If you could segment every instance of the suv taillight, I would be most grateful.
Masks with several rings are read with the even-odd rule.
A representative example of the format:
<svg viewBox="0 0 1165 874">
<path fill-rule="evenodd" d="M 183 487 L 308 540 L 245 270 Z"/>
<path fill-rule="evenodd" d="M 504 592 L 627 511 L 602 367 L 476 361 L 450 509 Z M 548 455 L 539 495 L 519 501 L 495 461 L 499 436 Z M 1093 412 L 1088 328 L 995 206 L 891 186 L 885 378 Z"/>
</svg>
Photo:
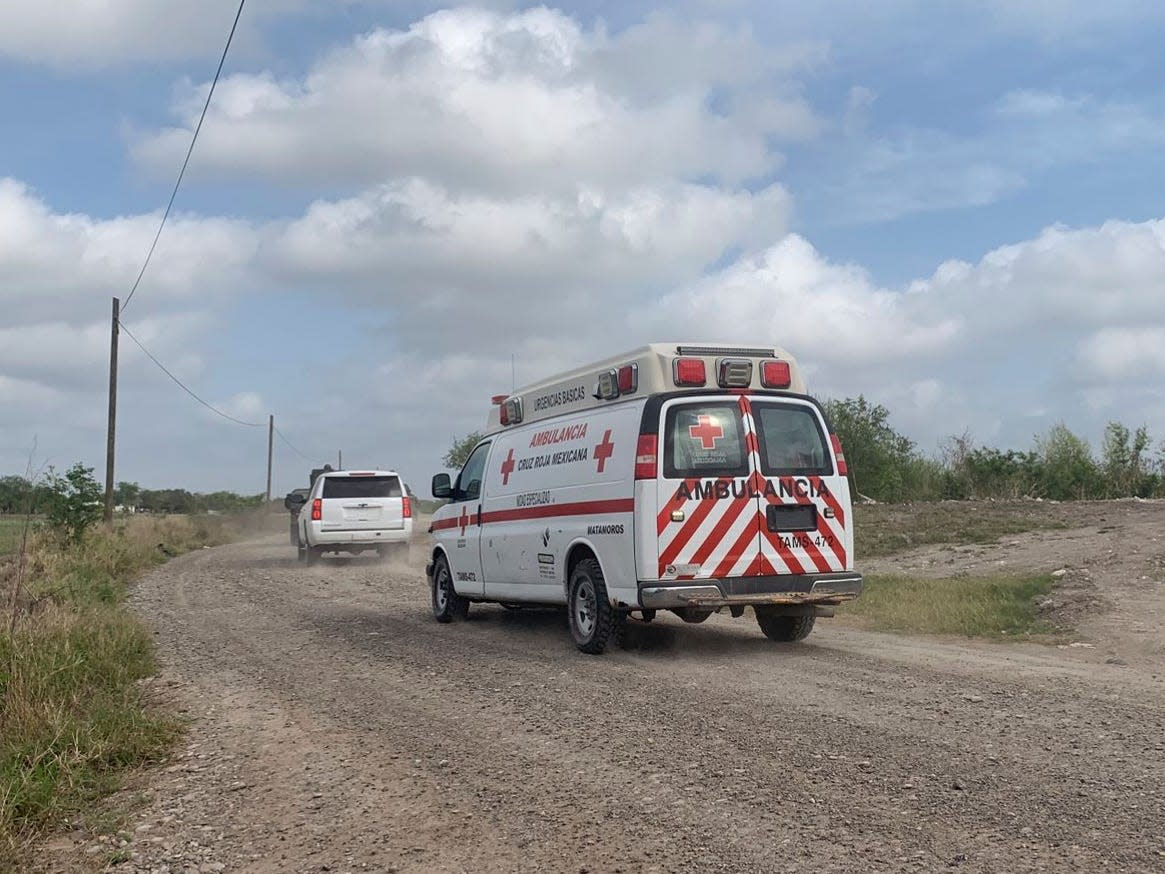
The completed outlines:
<svg viewBox="0 0 1165 874">
<path fill-rule="evenodd" d="M 403 518 L 407 519 L 412 517 L 410 499 L 407 495 L 402 498 L 402 514 Z"/>
<path fill-rule="evenodd" d="M 311 521 L 322 521 L 322 499 L 317 498 L 312 501 L 311 516 Z"/>
<path fill-rule="evenodd" d="M 830 439 L 836 460 L 839 475 L 848 475 L 848 469 L 840 438 L 835 434 L 830 434 Z"/>
<path fill-rule="evenodd" d="M 656 434 L 643 434 L 638 437 L 635 462 L 635 480 L 655 478 L 657 470 L 657 461 L 658 439 Z"/>
</svg>

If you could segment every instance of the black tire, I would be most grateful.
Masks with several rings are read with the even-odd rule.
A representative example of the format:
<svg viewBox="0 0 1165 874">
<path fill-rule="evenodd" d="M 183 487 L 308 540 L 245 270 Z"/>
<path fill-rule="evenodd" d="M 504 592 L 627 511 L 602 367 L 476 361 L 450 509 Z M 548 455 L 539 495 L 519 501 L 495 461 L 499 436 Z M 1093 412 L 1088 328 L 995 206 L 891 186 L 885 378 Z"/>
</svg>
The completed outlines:
<svg viewBox="0 0 1165 874">
<path fill-rule="evenodd" d="M 781 615 L 772 611 L 757 609 L 756 614 L 757 622 L 765 636 L 771 640 L 779 642 L 794 642 L 802 640 L 807 637 L 814 627 L 816 617 L 812 615 Z"/>
<path fill-rule="evenodd" d="M 646 608 L 641 611 L 641 621 L 645 623 L 651 623 L 656 617 L 657 610 L 653 608 Z"/>
<path fill-rule="evenodd" d="M 469 601 L 455 592 L 453 579 L 446 559 L 442 556 L 437 558 L 434 564 L 431 583 L 431 607 L 434 618 L 440 623 L 449 623 L 456 618 L 463 619 L 468 617 Z"/>
<path fill-rule="evenodd" d="M 601 654 L 609 642 L 621 641 L 627 614 L 611 606 L 601 568 L 597 560 L 592 557 L 579 561 L 572 570 L 568 588 L 568 615 L 571 634 L 577 646 L 582 652 L 590 654 Z"/>
</svg>

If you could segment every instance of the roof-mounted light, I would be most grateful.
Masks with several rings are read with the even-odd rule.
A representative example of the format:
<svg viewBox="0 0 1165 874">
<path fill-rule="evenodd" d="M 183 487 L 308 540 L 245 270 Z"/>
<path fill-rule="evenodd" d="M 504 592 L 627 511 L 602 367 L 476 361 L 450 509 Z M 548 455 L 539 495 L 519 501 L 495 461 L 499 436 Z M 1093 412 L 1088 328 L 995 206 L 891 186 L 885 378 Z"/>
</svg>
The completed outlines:
<svg viewBox="0 0 1165 874">
<path fill-rule="evenodd" d="M 618 370 L 618 387 L 620 394 L 631 394 L 638 390 L 638 365 L 634 363 L 621 366 Z"/>
<path fill-rule="evenodd" d="M 706 382 L 705 362 L 697 358 L 676 358 L 673 362 L 673 377 L 675 385 L 683 387 L 694 386 L 704 386 Z"/>
<path fill-rule="evenodd" d="M 746 388 L 751 386 L 753 365 L 752 360 L 739 358 L 723 358 L 718 360 L 717 371 L 718 385 L 723 388 Z"/>
<path fill-rule="evenodd" d="M 761 381 L 763 386 L 767 388 L 786 389 L 791 385 L 791 370 L 789 362 L 781 360 L 761 362 Z"/>
<path fill-rule="evenodd" d="M 595 386 L 594 395 L 597 399 L 604 400 L 612 400 L 618 397 L 620 393 L 618 376 L 618 372 L 614 369 L 610 369 L 601 373 L 598 378 Z"/>
<path fill-rule="evenodd" d="M 522 401 L 520 397 L 506 399 L 501 405 L 500 412 L 500 423 L 504 426 L 517 424 L 521 422 L 523 418 L 523 414 Z"/>
</svg>

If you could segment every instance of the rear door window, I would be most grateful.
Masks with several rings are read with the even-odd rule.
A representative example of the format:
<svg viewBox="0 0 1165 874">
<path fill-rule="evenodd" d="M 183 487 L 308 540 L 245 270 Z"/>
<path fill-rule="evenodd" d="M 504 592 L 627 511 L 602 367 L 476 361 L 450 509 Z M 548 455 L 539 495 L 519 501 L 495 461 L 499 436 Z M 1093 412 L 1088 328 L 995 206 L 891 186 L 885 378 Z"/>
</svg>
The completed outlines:
<svg viewBox="0 0 1165 874">
<path fill-rule="evenodd" d="M 397 498 L 404 496 L 399 478 L 395 476 L 379 476 L 357 477 L 344 476 L 346 477 L 327 477 L 324 482 L 322 498 L 357 499 Z"/>
<path fill-rule="evenodd" d="M 739 408 L 736 402 L 706 402 L 671 406 L 666 415 L 664 438 L 664 477 L 673 479 L 711 477 L 740 477 L 748 475 L 748 458 L 743 437 Z"/>
<path fill-rule="evenodd" d="M 819 418 L 812 408 L 795 404 L 761 403 L 754 401 L 752 405 L 758 431 L 762 474 L 774 476 L 824 476 L 833 474 L 833 462 Z"/>
</svg>

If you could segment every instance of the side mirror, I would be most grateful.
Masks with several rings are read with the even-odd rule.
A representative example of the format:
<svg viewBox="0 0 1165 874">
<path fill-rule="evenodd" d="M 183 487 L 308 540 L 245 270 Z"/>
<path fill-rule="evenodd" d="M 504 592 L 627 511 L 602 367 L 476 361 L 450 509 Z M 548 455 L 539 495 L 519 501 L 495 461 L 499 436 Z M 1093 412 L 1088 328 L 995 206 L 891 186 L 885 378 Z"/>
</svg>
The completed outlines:
<svg viewBox="0 0 1165 874">
<path fill-rule="evenodd" d="M 433 497 L 437 499 L 446 499 L 450 497 L 452 493 L 451 479 L 448 473 L 441 473 L 433 476 L 431 489 Z"/>
</svg>

